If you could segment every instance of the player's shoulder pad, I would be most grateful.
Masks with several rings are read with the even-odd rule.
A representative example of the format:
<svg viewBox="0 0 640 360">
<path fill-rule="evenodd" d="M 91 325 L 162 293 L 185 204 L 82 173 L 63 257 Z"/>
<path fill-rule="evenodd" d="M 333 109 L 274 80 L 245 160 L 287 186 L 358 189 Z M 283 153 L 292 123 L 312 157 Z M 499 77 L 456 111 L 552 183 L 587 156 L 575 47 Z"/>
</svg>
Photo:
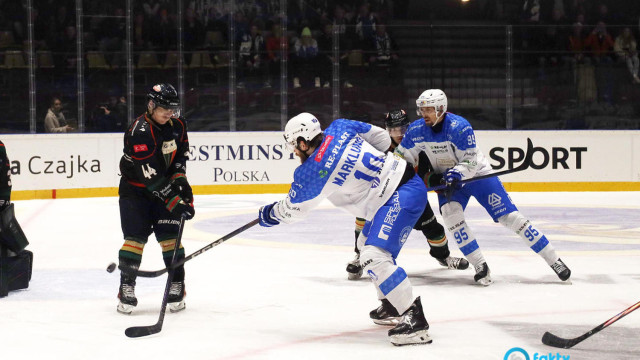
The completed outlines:
<svg viewBox="0 0 640 360">
<path fill-rule="evenodd" d="M 467 143 L 467 137 L 474 133 L 473 129 L 468 120 L 461 116 L 450 113 L 447 113 L 445 121 L 448 122 L 448 127 L 447 139 L 452 142 L 458 146 L 460 146 Z"/>
</svg>

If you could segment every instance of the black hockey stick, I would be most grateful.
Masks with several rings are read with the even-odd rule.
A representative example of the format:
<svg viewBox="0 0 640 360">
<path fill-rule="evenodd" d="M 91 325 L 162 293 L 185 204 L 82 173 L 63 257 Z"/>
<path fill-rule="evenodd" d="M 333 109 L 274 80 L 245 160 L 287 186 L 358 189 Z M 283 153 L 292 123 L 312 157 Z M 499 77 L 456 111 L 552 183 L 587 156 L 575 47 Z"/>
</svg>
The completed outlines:
<svg viewBox="0 0 640 360">
<path fill-rule="evenodd" d="M 545 332 L 542 338 L 542 343 L 549 346 L 568 349 L 572 347 L 593 335 L 617 321 L 640 307 L 640 302 L 638 302 L 603 323 L 592 329 L 586 333 L 580 336 L 575 338 L 569 339 L 562 338 L 552 334 L 549 332 Z"/>
<path fill-rule="evenodd" d="M 235 236 L 259 223 L 259 218 L 257 218 L 215 241 L 198 250 L 173 264 L 169 267 L 154 271 L 146 271 L 124 266 L 119 266 L 120 270 L 131 275 L 136 275 L 140 277 L 157 277 L 181 265 L 197 256 L 218 245 Z"/>
<path fill-rule="evenodd" d="M 500 176 L 525 170 L 530 167 L 532 161 L 533 153 L 533 145 L 531 139 L 527 137 L 527 150 L 525 158 L 521 164 L 513 169 L 509 169 L 496 172 L 462 180 L 458 182 L 459 185 L 464 184 L 492 177 Z M 442 190 L 447 188 L 447 184 L 439 185 L 427 188 L 427 191 L 433 191 Z"/>
<path fill-rule="evenodd" d="M 160 312 L 158 320 L 154 325 L 130 327 L 125 330 L 125 335 L 130 338 L 135 338 L 155 334 L 160 332 L 162 328 L 168 300 L 171 285 L 175 268 L 176 260 L 177 255 L 181 242 L 185 220 L 184 214 L 181 218 L 178 235 L 176 241 L 171 261 L 172 267 L 168 274 Z"/>
</svg>

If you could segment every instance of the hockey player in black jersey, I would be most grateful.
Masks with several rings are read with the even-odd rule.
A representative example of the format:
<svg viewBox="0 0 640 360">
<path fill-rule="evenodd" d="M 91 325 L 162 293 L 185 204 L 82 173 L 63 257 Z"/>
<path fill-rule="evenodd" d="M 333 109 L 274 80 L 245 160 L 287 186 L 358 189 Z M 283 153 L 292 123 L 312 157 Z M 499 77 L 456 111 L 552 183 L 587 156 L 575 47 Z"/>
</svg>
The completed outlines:
<svg viewBox="0 0 640 360">
<path fill-rule="evenodd" d="M 121 178 L 119 188 L 119 203 L 122 229 L 125 241 L 119 252 L 120 266 L 138 268 L 141 262 L 143 250 L 149 236 L 153 232 L 162 249 L 163 257 L 166 267 L 170 264 L 178 233 L 181 215 L 189 220 L 196 214 L 193 205 L 193 194 L 186 177 L 186 165 L 189 147 L 186 122 L 179 117 L 180 100 L 174 87 L 170 84 L 157 84 L 152 87 L 147 96 L 147 111 L 133 122 L 124 135 L 124 153 L 120 162 Z M 129 314 L 137 304 L 135 292 L 136 277 L 122 272 L 118 297 L 120 301 L 117 308 L 118 312 Z M 169 294 L 168 307 L 173 312 L 185 309 L 184 266 L 175 268 Z M 177 260 L 184 258 L 184 249 L 181 244 L 177 254 Z"/>
<path fill-rule="evenodd" d="M 465 258 L 451 257 L 443 225 L 439 224 L 430 205 L 428 203 L 422 215 L 415 224 L 414 229 L 422 232 L 426 238 L 430 248 L 430 255 L 437 260 L 439 264 L 450 269 L 458 269 L 463 270 L 468 268 L 469 264 Z M 400 109 L 388 112 L 385 116 L 385 126 L 391 138 L 391 146 L 389 150 L 393 151 L 397 145 L 401 142 L 410 122 L 405 111 Z M 358 238 L 365 224 L 365 220 L 357 217 L 355 232 L 355 247 L 356 257 L 347 265 L 348 279 L 353 280 L 360 278 L 362 274 L 362 268 L 359 261 L 359 255 Z M 419 165 L 416 170 L 423 177 L 427 173 L 432 171 L 430 162 L 425 154 L 421 153 Z"/>
<path fill-rule="evenodd" d="M 0 211 L 7 207 L 10 203 L 11 187 L 12 189 L 10 174 L 10 164 L 9 160 L 7 156 L 6 149 L 4 143 L 0 140 Z"/>
</svg>

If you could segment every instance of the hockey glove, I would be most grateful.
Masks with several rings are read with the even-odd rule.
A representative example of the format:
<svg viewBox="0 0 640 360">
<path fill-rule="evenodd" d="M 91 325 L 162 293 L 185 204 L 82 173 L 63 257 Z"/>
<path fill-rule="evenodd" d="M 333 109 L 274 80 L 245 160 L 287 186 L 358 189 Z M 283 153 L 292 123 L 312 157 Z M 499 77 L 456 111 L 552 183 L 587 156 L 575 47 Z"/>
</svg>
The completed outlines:
<svg viewBox="0 0 640 360">
<path fill-rule="evenodd" d="M 192 203 L 188 203 L 183 200 L 179 195 L 175 195 L 174 197 L 167 199 L 166 203 L 166 207 L 170 212 L 184 216 L 186 220 L 192 219 L 195 215 L 195 209 Z"/>
<path fill-rule="evenodd" d="M 457 170 L 452 168 L 448 170 L 444 175 L 443 178 L 447 186 L 444 192 L 447 201 L 450 201 L 453 195 L 454 191 L 460 189 L 462 186 L 460 182 L 462 178 L 462 174 Z"/>
<path fill-rule="evenodd" d="M 261 207 L 259 211 L 259 224 L 264 227 L 271 227 L 279 224 L 280 223 L 277 219 L 273 213 L 273 208 L 277 202 L 274 203 Z"/>
<path fill-rule="evenodd" d="M 175 173 L 171 178 L 172 186 L 175 190 L 186 203 L 193 203 L 193 194 L 192 189 L 187 180 L 185 174 L 181 173 Z"/>
</svg>

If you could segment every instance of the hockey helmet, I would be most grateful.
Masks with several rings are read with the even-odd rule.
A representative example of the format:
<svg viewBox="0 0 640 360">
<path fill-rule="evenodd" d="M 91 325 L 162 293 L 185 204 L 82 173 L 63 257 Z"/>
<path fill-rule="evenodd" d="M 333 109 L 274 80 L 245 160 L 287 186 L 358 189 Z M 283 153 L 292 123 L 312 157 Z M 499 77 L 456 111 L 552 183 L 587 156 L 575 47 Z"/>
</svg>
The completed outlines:
<svg viewBox="0 0 640 360">
<path fill-rule="evenodd" d="M 424 91 L 418 98 L 416 101 L 416 105 L 417 107 L 416 111 L 418 115 L 422 115 L 419 108 L 426 107 L 434 107 L 438 118 L 440 118 L 447 110 L 447 96 L 442 90 L 438 89 L 430 89 Z"/>
<path fill-rule="evenodd" d="M 322 133 L 320 123 L 314 115 L 304 112 L 306 113 L 301 113 L 290 119 L 287 123 L 284 130 L 284 137 L 287 149 L 292 152 L 297 146 L 299 138 L 303 138 L 306 142 L 311 142 L 317 135 Z"/>
<path fill-rule="evenodd" d="M 387 130 L 392 137 L 402 137 L 406 131 L 410 122 L 405 110 L 401 109 L 397 110 L 393 110 L 385 114 L 385 125 Z"/>
<path fill-rule="evenodd" d="M 161 83 L 153 86 L 149 91 L 147 95 L 147 99 L 153 104 L 151 110 L 158 106 L 166 109 L 173 110 L 175 117 L 179 116 L 180 104 L 180 100 L 178 94 L 176 90 L 171 84 L 167 83 Z"/>
</svg>

